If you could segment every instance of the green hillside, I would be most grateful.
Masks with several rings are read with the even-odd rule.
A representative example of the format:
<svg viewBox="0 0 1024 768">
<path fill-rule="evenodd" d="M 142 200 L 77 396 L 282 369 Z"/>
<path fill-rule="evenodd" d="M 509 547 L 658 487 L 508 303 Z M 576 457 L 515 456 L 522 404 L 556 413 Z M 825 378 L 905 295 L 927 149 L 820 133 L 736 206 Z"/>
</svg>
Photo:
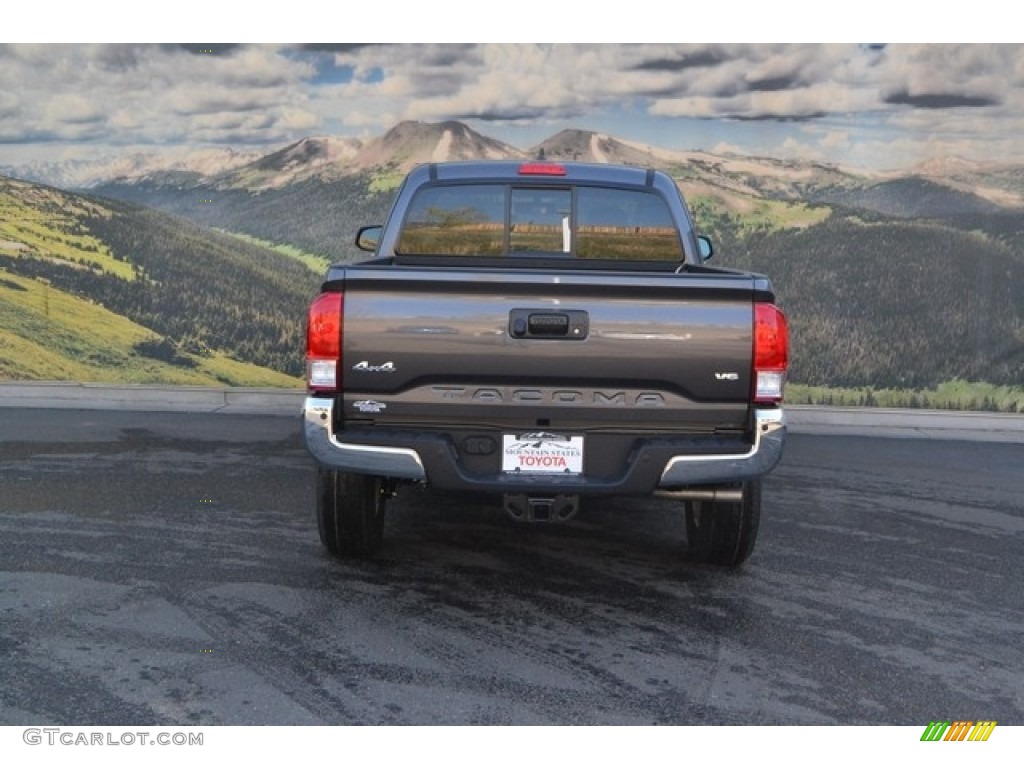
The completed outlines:
<svg viewBox="0 0 1024 768">
<path fill-rule="evenodd" d="M 294 377 L 232 359 L 222 352 L 199 356 L 178 351 L 174 363 L 161 361 L 140 351 L 161 340 L 153 332 L 88 300 L 67 294 L 38 280 L 23 278 L 0 268 L 0 380 L 64 380 L 68 381 L 227 386 L 295 387 L 303 384 Z"/>
<path fill-rule="evenodd" d="M 101 201 L 0 177 L 0 378 L 260 386 L 300 386 L 305 309 L 320 277 L 294 258 L 226 235 L 207 232 L 188 222 L 126 204 Z"/>
<path fill-rule="evenodd" d="M 782 229 L 729 238 L 716 263 L 758 271 L 769 275 L 789 318 L 792 341 L 791 381 L 813 386 L 913 389 L 932 388 L 951 381 L 982 381 L 997 385 L 1019 387 L 1024 383 L 1024 265 L 1019 240 L 930 221 L 896 220 L 847 212 L 805 229 Z"/>
<path fill-rule="evenodd" d="M 0 178 L 0 254 L 18 257 L 35 258 L 77 269 L 87 269 L 131 280 L 135 279 L 135 271 L 131 264 L 114 256 L 107 245 L 89 233 L 80 222 L 84 217 L 108 215 L 103 207 L 84 198 L 75 198 L 45 187 Z"/>
<path fill-rule="evenodd" d="M 148 181 L 133 183 L 109 183 L 96 188 L 96 192 L 105 197 L 131 202 L 183 217 L 200 225 L 248 235 L 264 242 L 292 246 L 323 261 L 348 261 L 365 255 L 354 246 L 355 234 L 359 226 L 383 223 L 394 197 L 395 190 L 367 173 L 331 181 L 308 179 L 276 189 L 258 190 L 221 186 L 212 181 L 186 188 Z"/>
</svg>

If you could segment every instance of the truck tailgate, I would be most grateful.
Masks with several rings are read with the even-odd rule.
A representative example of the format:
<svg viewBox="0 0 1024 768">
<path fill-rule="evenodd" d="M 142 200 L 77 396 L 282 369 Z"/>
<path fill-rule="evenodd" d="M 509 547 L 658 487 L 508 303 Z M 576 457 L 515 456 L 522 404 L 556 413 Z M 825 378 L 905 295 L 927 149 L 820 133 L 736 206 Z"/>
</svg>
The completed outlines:
<svg viewBox="0 0 1024 768">
<path fill-rule="evenodd" d="M 344 302 L 341 417 L 347 422 L 414 427 L 462 425 L 477 428 L 609 430 L 675 434 L 743 431 L 749 426 L 754 280 L 748 275 L 585 271 L 529 271 L 371 265 L 346 268 L 343 282 Z"/>
</svg>

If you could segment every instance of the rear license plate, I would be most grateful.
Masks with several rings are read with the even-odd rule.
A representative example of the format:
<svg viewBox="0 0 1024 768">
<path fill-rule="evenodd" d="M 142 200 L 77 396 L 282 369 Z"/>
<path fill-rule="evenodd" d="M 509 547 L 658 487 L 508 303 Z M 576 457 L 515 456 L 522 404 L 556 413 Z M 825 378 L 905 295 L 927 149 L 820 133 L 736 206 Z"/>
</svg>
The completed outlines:
<svg viewBox="0 0 1024 768">
<path fill-rule="evenodd" d="M 565 436 L 542 432 L 515 435 L 511 434 L 503 435 L 502 471 L 544 474 L 582 474 L 583 466 L 584 436 Z"/>
</svg>

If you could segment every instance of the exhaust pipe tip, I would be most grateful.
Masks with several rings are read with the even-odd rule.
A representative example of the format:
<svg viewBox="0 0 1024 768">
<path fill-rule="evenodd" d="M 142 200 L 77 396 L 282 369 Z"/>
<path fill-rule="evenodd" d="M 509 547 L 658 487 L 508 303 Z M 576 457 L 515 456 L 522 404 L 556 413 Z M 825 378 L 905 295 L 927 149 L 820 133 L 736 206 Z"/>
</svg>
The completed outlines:
<svg viewBox="0 0 1024 768">
<path fill-rule="evenodd" d="M 688 488 L 671 490 L 667 489 L 658 489 L 653 492 L 655 497 L 686 501 L 705 501 L 713 503 L 719 502 L 738 503 L 743 501 L 743 489 L 738 487 L 728 487 L 724 488 Z"/>
</svg>

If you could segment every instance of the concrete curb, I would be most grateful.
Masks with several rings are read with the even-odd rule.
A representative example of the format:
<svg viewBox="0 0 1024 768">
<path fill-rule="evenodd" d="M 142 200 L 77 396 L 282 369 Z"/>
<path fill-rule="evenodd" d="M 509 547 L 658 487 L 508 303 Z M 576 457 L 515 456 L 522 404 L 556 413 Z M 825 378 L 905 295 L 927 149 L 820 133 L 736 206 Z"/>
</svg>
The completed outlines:
<svg viewBox="0 0 1024 768">
<path fill-rule="evenodd" d="M 184 387 L 54 382 L 0 382 L 0 408 L 26 408 L 244 414 L 299 416 L 306 392 L 296 389 Z M 790 405 L 785 408 L 791 433 L 802 434 L 965 440 L 987 442 L 1024 443 L 1024 415 L 975 412 L 866 408 L 828 408 L 813 406 Z"/>
<path fill-rule="evenodd" d="M 167 412 L 212 413 L 239 413 L 277 415 L 299 415 L 305 395 L 305 390 L 262 388 L 224 388 L 148 385 L 131 385 L 55 382 L 2 382 L 0 386 L 0 407 Z"/>
<path fill-rule="evenodd" d="M 1024 443 L 1024 415 L 978 412 L 869 408 L 847 408 L 789 405 L 785 407 L 791 432 L 802 434 L 937 439 L 964 440 L 982 442 Z"/>
</svg>

